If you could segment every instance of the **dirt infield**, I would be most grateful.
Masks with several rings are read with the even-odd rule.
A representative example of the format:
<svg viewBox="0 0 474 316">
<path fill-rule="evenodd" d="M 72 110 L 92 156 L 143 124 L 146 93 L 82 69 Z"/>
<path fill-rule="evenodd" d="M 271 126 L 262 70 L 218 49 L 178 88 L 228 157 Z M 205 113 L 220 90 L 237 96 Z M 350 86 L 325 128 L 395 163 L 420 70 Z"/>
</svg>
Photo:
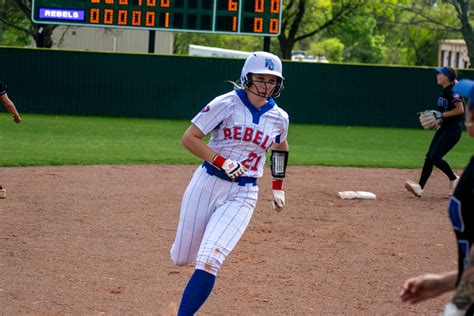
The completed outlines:
<svg viewBox="0 0 474 316">
<path fill-rule="evenodd" d="M 269 172 L 260 182 L 260 199 L 246 234 L 222 267 L 213 292 L 199 315 L 436 315 L 450 297 L 449 293 L 429 302 L 411 306 L 399 303 L 398 294 L 405 279 L 420 273 L 442 271 L 456 268 L 457 261 L 454 236 L 447 215 L 448 179 L 435 170 L 422 199 L 411 196 L 403 187 L 405 179 L 418 179 L 419 170 L 370 169 L 315 167 L 290 167 L 285 185 L 288 207 L 280 214 L 271 210 Z M 111 166 L 0 168 L 0 181 L 7 190 L 7 199 L 0 201 L 0 314 L 9 315 L 172 315 L 178 305 L 182 291 L 193 269 L 173 266 L 169 258 L 169 250 L 175 233 L 181 196 L 195 168 L 191 166 L 140 165 L 136 166 Z M 336 192 L 345 190 L 363 190 L 377 193 L 377 201 L 338 200 Z"/>
</svg>

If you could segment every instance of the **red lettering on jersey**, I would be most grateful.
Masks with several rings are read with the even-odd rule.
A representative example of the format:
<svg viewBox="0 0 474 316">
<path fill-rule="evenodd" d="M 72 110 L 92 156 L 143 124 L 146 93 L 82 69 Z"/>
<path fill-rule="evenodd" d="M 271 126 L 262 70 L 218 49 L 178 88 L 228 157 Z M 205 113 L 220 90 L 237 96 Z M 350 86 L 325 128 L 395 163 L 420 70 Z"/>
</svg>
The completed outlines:
<svg viewBox="0 0 474 316">
<path fill-rule="evenodd" d="M 224 128 L 223 133 L 224 131 L 224 139 L 232 139 L 231 130 L 230 128 Z"/>
<path fill-rule="evenodd" d="M 264 134 L 264 132 L 255 129 L 251 127 L 234 126 L 230 128 L 224 128 L 223 131 L 224 135 L 224 139 L 229 140 L 233 139 L 234 140 L 241 140 L 247 142 L 251 142 L 268 152 L 273 144 L 275 142 L 271 140 L 269 135 Z"/>
<path fill-rule="evenodd" d="M 253 130 L 251 127 L 247 127 L 246 129 L 245 127 L 244 137 L 243 135 L 243 140 L 249 142 L 252 140 Z"/>
<path fill-rule="evenodd" d="M 234 126 L 234 139 L 236 140 L 240 140 L 241 138 L 241 127 L 239 126 Z"/>
<path fill-rule="evenodd" d="M 265 139 L 264 140 L 261 144 L 260 146 L 262 149 L 266 149 L 266 143 L 268 142 L 269 138 L 269 136 L 267 135 L 265 135 Z"/>
<path fill-rule="evenodd" d="M 263 132 L 259 131 L 257 131 L 255 135 L 255 138 L 253 139 L 253 143 L 257 145 L 259 145 L 262 139 Z"/>
<path fill-rule="evenodd" d="M 274 143 L 274 142 L 273 140 L 267 148 L 266 147 L 266 152 L 268 152 Z"/>
</svg>

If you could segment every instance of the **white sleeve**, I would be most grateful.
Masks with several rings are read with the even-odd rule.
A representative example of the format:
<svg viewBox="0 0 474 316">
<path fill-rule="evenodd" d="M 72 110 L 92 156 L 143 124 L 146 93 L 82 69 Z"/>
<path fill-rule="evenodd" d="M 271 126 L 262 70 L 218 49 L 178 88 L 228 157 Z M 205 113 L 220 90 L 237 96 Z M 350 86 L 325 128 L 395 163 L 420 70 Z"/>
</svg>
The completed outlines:
<svg viewBox="0 0 474 316">
<path fill-rule="evenodd" d="M 190 121 L 202 131 L 204 135 L 208 134 L 227 117 L 232 113 L 231 105 L 224 101 L 223 101 L 221 97 L 218 97 L 213 100 L 201 110 L 201 111 Z"/>
<path fill-rule="evenodd" d="M 277 143 L 281 143 L 285 141 L 287 138 L 288 134 L 289 122 L 289 118 L 287 113 L 284 113 L 284 115 L 282 115 L 282 118 L 280 126 L 280 134 L 277 138 L 276 141 Z"/>
</svg>

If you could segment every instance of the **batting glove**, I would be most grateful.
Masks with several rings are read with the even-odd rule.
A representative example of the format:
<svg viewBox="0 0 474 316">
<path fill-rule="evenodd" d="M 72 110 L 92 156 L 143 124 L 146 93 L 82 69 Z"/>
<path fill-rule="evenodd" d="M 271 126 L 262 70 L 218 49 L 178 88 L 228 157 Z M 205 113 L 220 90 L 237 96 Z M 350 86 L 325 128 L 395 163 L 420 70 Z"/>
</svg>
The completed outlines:
<svg viewBox="0 0 474 316">
<path fill-rule="evenodd" d="M 465 316 L 466 314 L 466 310 L 460 310 L 454 303 L 450 302 L 445 307 L 441 315 L 442 316 Z"/>
<path fill-rule="evenodd" d="M 227 175 L 227 176 L 233 180 L 245 173 L 248 169 L 240 162 L 229 159 L 225 159 L 225 158 L 219 155 L 216 155 L 213 159 L 213 164 L 218 167 L 222 169 Z"/>
<path fill-rule="evenodd" d="M 282 180 L 276 179 L 274 179 L 272 183 L 273 202 L 272 200 L 273 209 L 277 211 L 277 212 L 281 212 L 283 209 L 285 205 L 285 193 L 282 189 Z"/>
</svg>

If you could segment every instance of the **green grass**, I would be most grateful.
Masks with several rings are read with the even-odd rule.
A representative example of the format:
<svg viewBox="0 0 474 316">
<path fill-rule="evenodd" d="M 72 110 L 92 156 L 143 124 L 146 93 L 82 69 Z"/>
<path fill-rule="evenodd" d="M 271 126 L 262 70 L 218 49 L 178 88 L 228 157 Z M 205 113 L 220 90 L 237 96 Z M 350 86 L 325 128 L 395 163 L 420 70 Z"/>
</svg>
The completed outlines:
<svg viewBox="0 0 474 316">
<path fill-rule="evenodd" d="M 434 132 L 418 129 L 360 127 L 295 125 L 290 125 L 290 141 L 292 164 L 312 164 L 332 166 L 384 167 L 405 168 L 418 168 L 422 166 L 426 152 L 433 136 Z M 454 168 L 464 168 L 470 157 L 474 152 L 474 139 L 469 139 L 465 132 L 456 147 L 445 157 Z"/>
<path fill-rule="evenodd" d="M 145 164 L 154 163 L 177 164 L 197 164 L 199 160 L 186 151 L 180 144 L 181 136 L 189 124 L 188 121 L 145 119 L 35 115 L 24 114 L 22 124 L 15 125 L 8 114 L 0 113 L 0 166 L 76 165 L 97 164 Z M 290 165 L 308 165 L 417 168 L 421 166 L 433 132 L 420 129 L 377 128 L 311 125 L 290 124 Z M 464 133 L 460 142 L 446 158 L 453 168 L 463 168 L 474 151 L 474 141 Z"/>
</svg>

